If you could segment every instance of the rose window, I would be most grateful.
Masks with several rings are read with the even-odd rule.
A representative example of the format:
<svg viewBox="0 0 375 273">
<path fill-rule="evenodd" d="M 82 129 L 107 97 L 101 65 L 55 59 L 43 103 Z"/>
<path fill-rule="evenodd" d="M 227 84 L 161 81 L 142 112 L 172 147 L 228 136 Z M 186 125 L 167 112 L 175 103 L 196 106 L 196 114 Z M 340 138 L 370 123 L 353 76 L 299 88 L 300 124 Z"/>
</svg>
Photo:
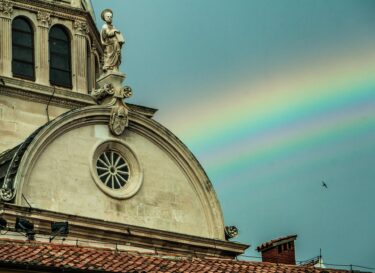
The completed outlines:
<svg viewBox="0 0 375 273">
<path fill-rule="evenodd" d="M 127 183 L 129 179 L 129 168 L 128 164 L 122 156 L 117 152 L 112 150 L 108 150 L 101 153 L 97 160 L 96 165 L 97 174 L 99 178 L 103 184 L 111 189 L 117 190 L 123 188 Z"/>
</svg>

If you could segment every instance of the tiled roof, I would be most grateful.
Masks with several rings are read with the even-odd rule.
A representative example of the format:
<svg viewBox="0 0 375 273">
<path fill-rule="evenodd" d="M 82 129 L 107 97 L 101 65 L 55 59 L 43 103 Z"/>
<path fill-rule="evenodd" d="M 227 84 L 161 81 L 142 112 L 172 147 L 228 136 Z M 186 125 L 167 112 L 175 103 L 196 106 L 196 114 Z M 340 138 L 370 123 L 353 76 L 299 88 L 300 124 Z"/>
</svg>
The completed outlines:
<svg viewBox="0 0 375 273">
<path fill-rule="evenodd" d="M 52 269 L 65 271 L 74 270 L 83 270 L 90 271 L 140 273 L 184 272 L 186 273 L 190 272 L 241 273 L 247 272 L 262 273 L 274 273 L 278 272 L 291 273 L 319 273 L 324 271 L 318 268 L 276 264 L 270 263 L 216 259 L 187 258 L 177 257 L 165 258 L 143 254 L 120 251 L 115 251 L 108 249 L 57 244 L 18 241 L 14 240 L 0 240 L 0 267 L 11 268 L 14 266 L 20 267 L 24 266 L 30 269 L 36 268 L 48 271 Z M 324 272 L 339 273 L 349 271 L 325 269 Z"/>
<path fill-rule="evenodd" d="M 279 242 L 284 241 L 292 241 L 296 239 L 297 237 L 297 235 L 287 235 L 289 236 L 280 237 L 276 239 L 272 240 L 262 244 L 255 249 L 259 252 L 274 245 Z"/>
</svg>

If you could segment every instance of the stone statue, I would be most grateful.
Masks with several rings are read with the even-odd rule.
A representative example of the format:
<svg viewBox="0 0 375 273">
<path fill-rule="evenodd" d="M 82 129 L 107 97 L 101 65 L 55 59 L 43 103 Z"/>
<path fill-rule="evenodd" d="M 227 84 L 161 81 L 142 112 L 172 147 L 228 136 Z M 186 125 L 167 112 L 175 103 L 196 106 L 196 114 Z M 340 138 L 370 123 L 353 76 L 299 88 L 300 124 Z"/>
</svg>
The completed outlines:
<svg viewBox="0 0 375 273">
<path fill-rule="evenodd" d="M 121 50 L 122 46 L 125 42 L 124 38 L 120 31 L 115 28 L 112 24 L 113 13 L 111 9 L 106 9 L 101 12 L 101 17 L 105 22 L 102 28 L 101 33 L 101 42 L 104 47 L 104 61 L 103 70 L 104 72 L 113 71 L 119 71 L 119 67 L 121 63 Z"/>
</svg>

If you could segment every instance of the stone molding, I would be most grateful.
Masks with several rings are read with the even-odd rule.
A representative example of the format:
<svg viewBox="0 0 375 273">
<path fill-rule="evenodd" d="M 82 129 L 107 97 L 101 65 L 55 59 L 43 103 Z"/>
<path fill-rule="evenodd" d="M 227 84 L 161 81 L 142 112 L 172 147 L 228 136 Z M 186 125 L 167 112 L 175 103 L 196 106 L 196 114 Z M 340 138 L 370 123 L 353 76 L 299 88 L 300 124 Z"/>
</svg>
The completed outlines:
<svg viewBox="0 0 375 273">
<path fill-rule="evenodd" d="M 5 83 L 5 87 L 0 85 L 0 95 L 6 95 L 23 99 L 25 99 L 44 104 L 50 103 L 50 105 L 59 106 L 71 109 L 95 104 L 91 96 L 56 87 L 51 87 L 38 84 L 14 78 L 2 77 Z M 25 87 L 21 90 L 20 86 Z"/>
<path fill-rule="evenodd" d="M 83 94 L 60 88 L 55 88 L 37 84 L 32 82 L 27 82 L 19 79 L 6 77 L 2 77 L 5 83 L 5 86 L 0 84 L 0 96 L 4 95 L 40 103 L 45 104 L 49 103 L 50 105 L 63 107 L 65 108 L 72 109 L 79 108 L 96 104 L 91 96 L 87 94 Z M 157 109 L 131 104 L 127 104 L 130 109 L 148 118 L 152 118 L 157 111 Z M 26 87 L 22 90 L 20 86 Z M 22 83 L 18 82 L 22 81 Z"/>
<path fill-rule="evenodd" d="M 203 169 L 193 155 L 181 141 L 164 127 L 155 121 L 133 111 L 129 111 L 129 125 L 128 129 L 144 136 L 148 139 L 156 144 L 168 154 L 177 164 L 184 174 L 188 177 L 192 187 L 197 194 L 204 209 L 205 217 L 208 223 L 209 235 L 212 238 L 224 239 L 224 222 L 222 212 L 215 192 L 208 178 Z M 103 124 L 108 124 L 110 117 L 112 107 L 108 106 L 91 106 L 80 109 L 73 110 L 55 119 L 47 126 L 40 131 L 28 148 L 28 153 L 22 159 L 19 165 L 18 171 L 14 181 L 14 188 L 16 192 L 15 204 L 22 204 L 22 198 L 23 186 L 27 184 L 32 170 L 39 157 L 47 146 L 59 136 L 75 128 L 92 125 Z"/>
<path fill-rule="evenodd" d="M 197 257 L 233 258 L 243 253 L 249 246 L 249 245 L 221 240 L 212 239 L 189 235 L 124 224 L 73 215 L 58 213 L 46 210 L 29 208 L 4 203 L 0 205 L 0 216 L 7 220 L 10 226 L 14 226 L 16 217 L 23 217 L 35 223 L 35 230 L 39 235 L 50 236 L 50 226 L 51 222 L 56 222 L 69 221 L 70 233 L 68 238 L 86 240 L 90 240 L 94 245 L 96 241 L 99 244 L 105 243 L 124 246 L 142 248 L 147 252 L 154 251 L 159 254 L 186 255 Z"/>
<path fill-rule="evenodd" d="M 8 0 L 0 0 L 0 17 L 10 18 L 13 12 L 13 4 Z"/>
</svg>

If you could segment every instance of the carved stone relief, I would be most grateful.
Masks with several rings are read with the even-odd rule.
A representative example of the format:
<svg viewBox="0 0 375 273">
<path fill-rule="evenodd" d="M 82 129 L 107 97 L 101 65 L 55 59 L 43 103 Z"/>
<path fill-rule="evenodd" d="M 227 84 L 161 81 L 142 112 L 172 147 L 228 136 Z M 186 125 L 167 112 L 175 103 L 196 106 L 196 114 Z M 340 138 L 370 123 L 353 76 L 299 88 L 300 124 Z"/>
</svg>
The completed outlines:
<svg viewBox="0 0 375 273">
<path fill-rule="evenodd" d="M 39 23 L 40 26 L 49 27 L 51 25 L 52 21 L 50 13 L 41 11 L 38 11 L 37 15 L 37 19 Z"/>
<path fill-rule="evenodd" d="M 226 226 L 225 229 L 225 237 L 227 240 L 230 239 L 234 238 L 238 236 L 238 228 L 235 226 Z"/>
<path fill-rule="evenodd" d="M 112 84 L 110 83 L 106 83 L 108 84 L 103 84 L 105 85 L 101 88 L 94 90 L 91 95 L 93 97 L 95 101 L 99 103 L 104 99 L 107 97 L 114 95 L 114 88 Z"/>
<path fill-rule="evenodd" d="M 1 188 L 0 191 L 0 200 L 2 200 L 6 202 L 10 202 L 14 197 L 14 193 L 13 189 L 9 188 Z"/>
<path fill-rule="evenodd" d="M 75 21 L 73 26 L 76 32 L 76 34 L 80 34 L 85 35 L 89 33 L 89 29 L 87 23 L 83 21 L 79 21 L 77 20 Z"/>
<path fill-rule="evenodd" d="M 11 1 L 5 0 L 0 0 L 0 15 L 3 16 L 10 17 L 13 12 L 13 5 L 9 2 Z"/>
<path fill-rule="evenodd" d="M 127 107 L 124 106 L 126 105 L 117 105 L 119 106 L 115 106 L 112 110 L 110 119 L 109 126 L 111 133 L 117 136 L 120 136 L 128 125 L 128 111 Z"/>
</svg>

